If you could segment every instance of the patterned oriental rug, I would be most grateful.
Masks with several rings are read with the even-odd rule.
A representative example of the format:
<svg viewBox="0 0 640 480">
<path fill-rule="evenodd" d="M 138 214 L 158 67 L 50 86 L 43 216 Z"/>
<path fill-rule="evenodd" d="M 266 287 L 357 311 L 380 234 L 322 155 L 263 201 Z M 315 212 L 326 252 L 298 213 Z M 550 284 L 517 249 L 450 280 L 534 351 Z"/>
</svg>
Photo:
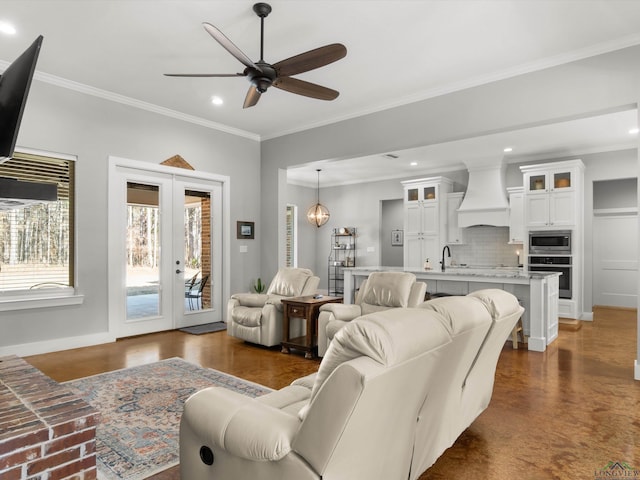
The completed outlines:
<svg viewBox="0 0 640 480">
<path fill-rule="evenodd" d="M 206 369 L 178 358 L 174 358 L 150 364 L 106 373 L 67 382 L 66 386 L 79 395 L 102 414 L 96 435 L 98 480 L 140 480 L 179 464 L 179 425 L 184 403 L 191 394 L 210 386 L 220 386 L 253 397 L 268 393 L 272 389 L 211 369 Z"/>
</svg>

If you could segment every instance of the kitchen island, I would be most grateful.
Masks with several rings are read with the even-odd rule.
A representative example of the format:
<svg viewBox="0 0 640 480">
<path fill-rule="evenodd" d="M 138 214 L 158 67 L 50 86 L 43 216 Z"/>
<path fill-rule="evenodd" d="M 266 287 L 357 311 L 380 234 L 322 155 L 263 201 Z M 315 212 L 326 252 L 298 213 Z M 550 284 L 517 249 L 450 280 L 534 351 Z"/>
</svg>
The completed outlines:
<svg viewBox="0 0 640 480">
<path fill-rule="evenodd" d="M 546 346 L 558 337 L 559 272 L 525 272 L 520 268 L 513 267 L 483 268 L 448 267 L 444 273 L 439 270 L 420 270 L 397 267 L 371 266 L 369 267 L 350 267 L 344 269 L 344 303 L 353 303 L 354 293 L 363 279 L 373 272 L 403 271 L 415 274 L 417 279 L 427 283 L 427 291 L 432 294 L 466 295 L 471 292 L 488 288 L 499 288 L 514 294 L 525 309 L 522 319 L 524 334 L 528 336 L 528 350 L 542 352 L 546 350 Z"/>
</svg>

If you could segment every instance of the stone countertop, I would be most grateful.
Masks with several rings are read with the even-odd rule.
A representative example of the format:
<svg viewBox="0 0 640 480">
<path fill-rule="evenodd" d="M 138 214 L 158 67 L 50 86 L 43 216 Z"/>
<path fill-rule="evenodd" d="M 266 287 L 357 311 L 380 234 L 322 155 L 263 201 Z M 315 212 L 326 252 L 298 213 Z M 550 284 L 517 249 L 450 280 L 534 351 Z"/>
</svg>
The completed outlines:
<svg viewBox="0 0 640 480">
<path fill-rule="evenodd" d="M 346 267 L 345 269 L 355 273 L 360 272 L 385 271 L 410 272 L 422 277 L 429 276 L 436 278 L 456 280 L 459 277 L 472 277 L 497 279 L 501 278 L 517 280 L 523 280 L 536 279 L 561 275 L 557 272 L 524 272 L 522 268 L 514 267 L 449 267 L 443 272 L 438 269 L 427 270 L 419 269 L 406 269 L 402 267 L 372 266 L 366 267 Z"/>
</svg>

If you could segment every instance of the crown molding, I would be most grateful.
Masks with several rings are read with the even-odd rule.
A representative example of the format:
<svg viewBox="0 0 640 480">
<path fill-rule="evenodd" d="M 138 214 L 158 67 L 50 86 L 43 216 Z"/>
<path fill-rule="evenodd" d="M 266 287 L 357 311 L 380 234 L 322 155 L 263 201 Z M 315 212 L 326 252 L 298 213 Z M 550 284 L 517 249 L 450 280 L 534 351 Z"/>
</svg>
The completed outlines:
<svg viewBox="0 0 640 480">
<path fill-rule="evenodd" d="M 269 135 L 262 136 L 262 140 L 267 140 L 295 133 L 336 123 L 406 105 L 467 89 L 541 70 L 562 65 L 637 45 L 640 45 L 640 33 L 639 33 L 565 53 L 545 58 L 538 61 L 527 63 L 487 75 L 481 76 L 435 88 L 366 109 L 311 124 L 306 125 Z"/>
<path fill-rule="evenodd" d="M 322 121 L 306 124 L 269 135 L 261 135 L 222 124 L 121 95 L 43 72 L 36 71 L 35 78 L 40 81 L 101 98 L 216 130 L 256 141 L 268 140 L 344 121 L 421 101 L 525 74 L 550 68 L 630 47 L 640 45 L 640 33 L 638 33 L 535 61 L 524 64 L 487 75 L 475 77 L 464 81 L 452 83 L 371 107 L 343 115 L 332 117 Z M 3 72 L 11 63 L 0 60 L 0 68 Z"/>
<path fill-rule="evenodd" d="M 38 71 L 36 71 L 33 77 L 37 80 L 56 86 L 107 100 L 183 121 L 256 141 L 261 141 L 260 135 L 194 116 L 122 95 L 101 89 L 53 75 Z M 0 68 L 3 72 L 11 63 L 0 60 Z"/>
</svg>

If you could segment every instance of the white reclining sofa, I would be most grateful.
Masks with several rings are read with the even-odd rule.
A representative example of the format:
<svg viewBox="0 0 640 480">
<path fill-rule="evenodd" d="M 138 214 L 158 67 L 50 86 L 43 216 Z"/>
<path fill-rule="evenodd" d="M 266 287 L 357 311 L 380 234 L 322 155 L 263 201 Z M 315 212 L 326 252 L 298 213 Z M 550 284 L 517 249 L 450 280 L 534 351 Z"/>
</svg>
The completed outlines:
<svg viewBox="0 0 640 480">
<path fill-rule="evenodd" d="M 418 308 L 399 308 L 369 314 L 354 320 L 337 332 L 316 373 L 296 380 L 291 385 L 258 398 L 252 398 L 218 387 L 207 388 L 195 394 L 186 401 L 180 429 L 180 478 L 191 480 L 287 480 L 369 480 L 373 479 L 398 480 L 418 478 L 487 406 L 491 397 L 497 360 L 504 343 L 523 310 L 515 297 L 503 290 L 482 290 L 463 297 L 446 297 L 426 302 Z"/>
</svg>

